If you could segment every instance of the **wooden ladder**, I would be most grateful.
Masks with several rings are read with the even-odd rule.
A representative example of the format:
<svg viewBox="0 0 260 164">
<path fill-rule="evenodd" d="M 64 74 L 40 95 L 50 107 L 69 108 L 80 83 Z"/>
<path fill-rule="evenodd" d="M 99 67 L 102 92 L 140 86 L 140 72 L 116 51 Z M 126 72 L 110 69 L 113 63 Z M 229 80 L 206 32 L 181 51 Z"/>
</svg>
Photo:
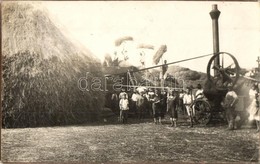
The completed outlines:
<svg viewBox="0 0 260 164">
<path fill-rule="evenodd" d="M 130 82 L 130 84 L 134 86 L 136 85 L 135 82 L 136 82 L 135 77 L 132 72 L 132 75 L 131 73 L 128 69 L 127 74 L 128 75 Z"/>
</svg>

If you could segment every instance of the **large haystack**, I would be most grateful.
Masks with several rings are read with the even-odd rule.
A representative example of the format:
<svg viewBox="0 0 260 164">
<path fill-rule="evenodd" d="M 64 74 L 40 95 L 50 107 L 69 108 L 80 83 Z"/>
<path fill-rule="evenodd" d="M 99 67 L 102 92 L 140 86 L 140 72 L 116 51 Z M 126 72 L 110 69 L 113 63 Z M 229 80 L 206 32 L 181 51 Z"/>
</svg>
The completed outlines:
<svg viewBox="0 0 260 164">
<path fill-rule="evenodd" d="M 102 73 L 99 71 L 100 63 L 89 51 L 79 49 L 60 31 L 50 19 L 47 12 L 42 10 L 42 7 L 37 4 L 30 4 L 30 2 L 2 2 L 2 44 L 3 66 L 2 81 L 2 101 L 3 127 L 24 127 L 58 125 L 80 123 L 97 120 L 104 101 L 104 96 L 102 92 L 94 91 L 83 91 L 78 88 L 78 80 L 82 77 L 86 76 L 86 72 L 91 72 L 88 78 L 94 77 L 102 77 Z"/>
</svg>

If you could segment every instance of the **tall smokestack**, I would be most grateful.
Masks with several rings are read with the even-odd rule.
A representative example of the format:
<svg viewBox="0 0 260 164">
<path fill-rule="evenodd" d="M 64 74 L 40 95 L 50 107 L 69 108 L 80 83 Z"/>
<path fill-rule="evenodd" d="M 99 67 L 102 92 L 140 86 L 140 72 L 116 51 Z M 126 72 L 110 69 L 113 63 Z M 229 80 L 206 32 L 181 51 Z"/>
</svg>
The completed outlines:
<svg viewBox="0 0 260 164">
<path fill-rule="evenodd" d="M 219 37 L 218 20 L 219 16 L 221 12 L 218 9 L 217 4 L 213 4 L 212 7 L 212 9 L 210 13 L 209 13 L 211 17 L 212 21 L 213 35 L 213 48 L 214 54 L 219 53 Z M 218 57 L 216 58 L 215 59 L 214 64 L 215 66 L 219 66 L 220 65 L 220 61 Z M 215 70 L 214 73 L 216 76 L 216 71 L 218 70 Z"/>
</svg>

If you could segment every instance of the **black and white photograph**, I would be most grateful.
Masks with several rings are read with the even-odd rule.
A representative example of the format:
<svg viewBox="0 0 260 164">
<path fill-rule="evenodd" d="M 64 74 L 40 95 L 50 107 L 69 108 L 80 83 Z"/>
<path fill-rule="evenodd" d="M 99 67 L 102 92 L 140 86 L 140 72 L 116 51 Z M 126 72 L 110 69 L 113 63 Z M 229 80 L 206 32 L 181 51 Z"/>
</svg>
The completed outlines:
<svg viewBox="0 0 260 164">
<path fill-rule="evenodd" d="M 259 163 L 260 105 L 260 8 L 259 1 L 111 1 L 1 1 L 1 8 L 1 128 L 1 163 L 161 163 Z"/>
</svg>

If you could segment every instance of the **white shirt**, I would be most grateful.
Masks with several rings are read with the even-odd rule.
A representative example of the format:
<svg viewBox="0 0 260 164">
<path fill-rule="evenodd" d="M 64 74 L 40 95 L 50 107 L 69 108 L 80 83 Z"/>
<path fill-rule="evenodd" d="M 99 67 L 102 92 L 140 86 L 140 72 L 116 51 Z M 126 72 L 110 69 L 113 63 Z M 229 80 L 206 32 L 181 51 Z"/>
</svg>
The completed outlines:
<svg viewBox="0 0 260 164">
<path fill-rule="evenodd" d="M 195 95 L 196 99 L 201 98 L 205 97 L 204 96 L 203 93 L 203 89 L 200 89 L 196 91 Z"/>
<path fill-rule="evenodd" d="M 231 97 L 234 99 L 237 99 L 238 97 L 236 93 L 234 92 L 236 91 L 230 91 L 226 94 L 225 98 L 226 96 L 226 98 L 230 96 Z"/>
<path fill-rule="evenodd" d="M 184 95 L 184 93 L 180 93 L 179 96 L 180 99 L 183 99 Z"/>
<path fill-rule="evenodd" d="M 236 93 L 234 92 L 236 91 L 228 91 L 225 97 L 224 101 L 224 105 L 227 106 L 233 106 L 236 101 L 237 99 L 238 101 L 238 97 Z"/>
<path fill-rule="evenodd" d="M 129 109 L 128 105 L 129 103 L 127 99 L 121 99 L 119 103 L 120 109 L 123 110 L 128 110 Z"/>
<path fill-rule="evenodd" d="M 154 97 L 155 97 L 155 93 L 153 91 L 149 91 L 148 94 L 148 98 L 147 96 L 148 100 L 149 101 L 153 101 Z"/>
<path fill-rule="evenodd" d="M 133 93 L 131 98 L 133 102 L 134 100 L 136 103 L 137 99 L 137 94 L 135 93 Z"/>
<path fill-rule="evenodd" d="M 249 90 L 249 95 L 251 99 L 254 99 L 256 94 L 257 94 L 257 91 L 252 89 Z"/>
<path fill-rule="evenodd" d="M 183 103 L 188 105 L 191 104 L 194 99 L 194 96 L 190 94 L 188 95 L 189 94 L 185 94 L 183 98 Z"/>
</svg>

